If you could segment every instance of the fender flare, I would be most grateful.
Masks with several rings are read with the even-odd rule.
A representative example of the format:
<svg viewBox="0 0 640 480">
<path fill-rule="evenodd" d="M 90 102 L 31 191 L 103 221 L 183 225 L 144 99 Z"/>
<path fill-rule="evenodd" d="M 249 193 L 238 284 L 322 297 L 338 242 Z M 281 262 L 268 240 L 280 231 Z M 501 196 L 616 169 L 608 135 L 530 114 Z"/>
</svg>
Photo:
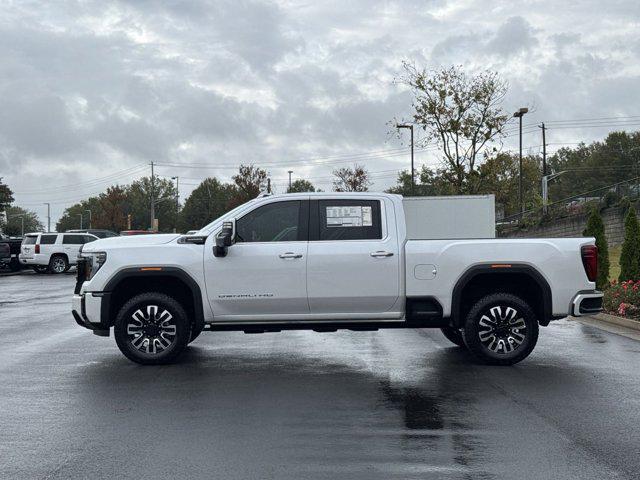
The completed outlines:
<svg viewBox="0 0 640 480">
<path fill-rule="evenodd" d="M 200 286 L 187 272 L 180 268 L 176 267 L 161 267 L 161 270 L 141 270 L 145 267 L 129 267 L 118 271 L 112 276 L 106 284 L 103 293 L 104 297 L 101 306 L 101 323 L 108 324 L 110 316 L 110 302 L 111 294 L 120 282 L 128 278 L 137 277 L 173 277 L 180 280 L 185 283 L 190 290 L 193 297 L 194 307 L 194 327 L 198 330 L 204 329 L 204 316 L 202 294 Z"/>
<path fill-rule="evenodd" d="M 492 266 L 496 264 L 483 264 L 475 265 L 469 268 L 460 276 L 453 289 L 451 309 L 451 317 L 454 325 L 460 325 L 464 321 L 461 318 L 461 298 L 464 288 L 477 276 L 483 274 L 501 275 L 508 274 L 523 274 L 531 278 L 540 287 L 542 294 L 542 318 L 538 319 L 540 325 L 547 325 L 552 317 L 552 296 L 551 289 L 547 281 L 541 273 L 535 268 L 529 265 L 516 263 L 502 262 L 499 265 L 511 265 L 507 268 L 496 268 Z"/>
</svg>

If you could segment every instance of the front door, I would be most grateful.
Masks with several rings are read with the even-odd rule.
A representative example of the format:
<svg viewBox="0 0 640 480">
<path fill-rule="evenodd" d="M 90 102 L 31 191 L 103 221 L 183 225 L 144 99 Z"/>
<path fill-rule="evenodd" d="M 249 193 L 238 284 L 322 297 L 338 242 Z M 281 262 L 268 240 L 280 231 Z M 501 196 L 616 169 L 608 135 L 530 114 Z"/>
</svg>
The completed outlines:
<svg viewBox="0 0 640 480">
<path fill-rule="evenodd" d="M 225 321 L 253 319 L 281 320 L 309 313 L 306 284 L 308 235 L 308 200 L 303 200 L 274 201 L 261 205 L 236 220 L 235 243 L 229 247 L 225 257 L 214 257 L 213 250 L 215 235 L 210 235 L 206 244 L 205 269 L 207 292 L 215 320 Z"/>
<path fill-rule="evenodd" d="M 395 216 L 392 204 L 381 199 L 337 199 L 311 201 L 310 237 L 307 266 L 308 292 L 311 313 L 333 317 L 351 314 L 370 314 L 379 317 L 397 318 L 403 307 L 399 305 L 400 283 L 400 259 L 397 232 L 388 230 L 390 225 L 395 226 Z"/>
</svg>

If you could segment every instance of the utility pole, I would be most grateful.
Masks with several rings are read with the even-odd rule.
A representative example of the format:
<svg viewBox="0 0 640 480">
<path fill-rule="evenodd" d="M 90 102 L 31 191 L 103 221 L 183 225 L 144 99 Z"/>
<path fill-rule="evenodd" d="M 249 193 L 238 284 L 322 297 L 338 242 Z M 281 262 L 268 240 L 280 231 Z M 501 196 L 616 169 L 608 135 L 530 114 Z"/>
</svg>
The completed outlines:
<svg viewBox="0 0 640 480">
<path fill-rule="evenodd" d="M 150 195 L 151 199 L 150 204 L 150 230 L 154 230 L 155 220 L 155 189 L 154 166 L 154 162 L 151 162 L 151 190 Z"/>
<path fill-rule="evenodd" d="M 546 128 L 544 122 L 542 122 L 542 124 L 538 126 L 542 131 L 542 137 L 543 145 L 542 143 L 543 153 L 542 174 L 542 176 L 548 175 L 547 174 L 546 149 Z"/>
<path fill-rule="evenodd" d="M 178 232 L 177 231 L 177 227 L 179 218 L 179 178 L 180 177 L 176 176 L 171 178 L 176 181 L 176 195 L 175 199 L 176 205 L 176 219 L 174 229 L 174 233 Z"/>
<path fill-rule="evenodd" d="M 80 229 L 84 228 L 83 227 L 83 217 L 81 212 L 80 214 L 77 215 L 80 217 Z"/>
<path fill-rule="evenodd" d="M 87 209 L 86 208 L 85 212 L 88 212 L 89 216 L 88 214 L 89 220 L 89 224 L 88 228 L 91 229 L 92 227 L 92 215 L 91 210 Z"/>
<path fill-rule="evenodd" d="M 513 114 L 513 117 L 519 118 L 519 198 L 520 210 L 521 214 L 524 213 L 523 193 L 522 162 L 522 117 L 528 112 L 528 108 L 523 107 Z"/>
<path fill-rule="evenodd" d="M 50 226 L 50 203 L 44 203 L 44 205 L 47 205 L 47 232 L 49 232 L 51 231 Z"/>
<path fill-rule="evenodd" d="M 410 129 L 411 147 L 411 194 L 414 195 L 415 193 L 415 180 L 414 157 L 414 124 L 401 124 L 397 125 L 397 129 Z"/>
<path fill-rule="evenodd" d="M 289 185 L 288 194 L 291 190 L 292 184 L 292 175 L 293 171 L 291 170 L 288 171 L 289 177 Z"/>
</svg>

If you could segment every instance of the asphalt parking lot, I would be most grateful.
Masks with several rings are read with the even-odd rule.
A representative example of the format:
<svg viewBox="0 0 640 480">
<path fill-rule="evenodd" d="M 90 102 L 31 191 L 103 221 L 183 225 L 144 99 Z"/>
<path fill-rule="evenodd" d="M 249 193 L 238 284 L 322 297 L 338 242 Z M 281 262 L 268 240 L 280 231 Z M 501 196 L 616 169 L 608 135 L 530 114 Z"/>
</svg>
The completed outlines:
<svg viewBox="0 0 640 480">
<path fill-rule="evenodd" d="M 145 368 L 127 361 L 116 348 L 113 338 L 100 338 L 76 326 L 69 312 L 74 277 L 28 274 L 0 277 L 0 478 L 128 478 L 313 479 L 359 478 L 366 479 L 485 478 L 570 479 L 640 478 L 640 342 L 564 319 L 541 331 L 539 346 L 529 358 L 515 367 L 488 367 L 474 364 L 466 352 L 453 346 L 437 331 L 400 330 L 326 333 L 300 332 L 254 335 L 233 332 L 203 333 L 177 365 Z"/>
</svg>

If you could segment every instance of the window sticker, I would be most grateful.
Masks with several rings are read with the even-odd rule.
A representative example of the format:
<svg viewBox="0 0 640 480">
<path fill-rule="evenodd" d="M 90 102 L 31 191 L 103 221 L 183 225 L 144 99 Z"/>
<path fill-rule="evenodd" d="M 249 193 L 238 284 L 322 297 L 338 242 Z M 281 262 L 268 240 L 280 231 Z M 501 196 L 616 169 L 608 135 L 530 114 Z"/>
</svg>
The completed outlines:
<svg viewBox="0 0 640 480">
<path fill-rule="evenodd" d="M 373 226 L 372 217 L 372 206 L 328 206 L 326 209 L 326 227 L 368 227 Z"/>
</svg>

